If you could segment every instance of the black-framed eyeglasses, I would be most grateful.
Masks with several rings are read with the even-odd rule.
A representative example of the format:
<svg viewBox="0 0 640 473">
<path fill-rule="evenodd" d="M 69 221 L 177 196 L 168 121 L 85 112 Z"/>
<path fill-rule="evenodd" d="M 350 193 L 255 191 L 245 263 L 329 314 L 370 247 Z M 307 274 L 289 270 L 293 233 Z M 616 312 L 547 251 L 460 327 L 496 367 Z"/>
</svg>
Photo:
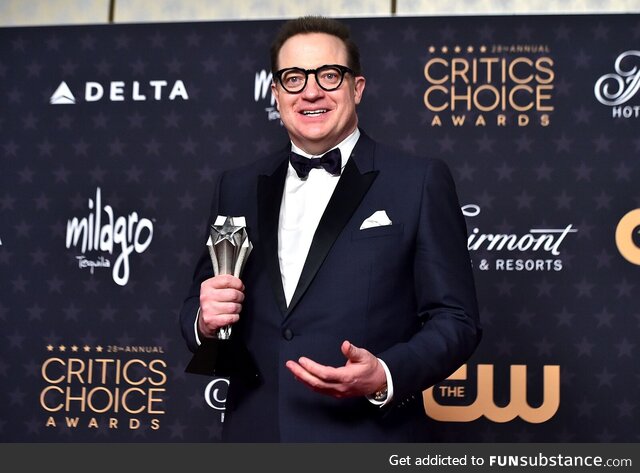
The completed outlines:
<svg viewBox="0 0 640 473">
<path fill-rule="evenodd" d="M 332 91 L 338 89 L 341 85 L 344 79 L 345 74 L 348 73 L 355 75 L 354 71 L 346 66 L 333 64 L 334 65 L 325 65 L 315 69 L 306 69 L 295 67 L 281 69 L 274 74 L 274 81 L 279 82 L 284 89 L 289 93 L 295 94 L 303 91 L 307 83 L 309 74 L 314 74 L 319 87 L 326 91 Z"/>
</svg>

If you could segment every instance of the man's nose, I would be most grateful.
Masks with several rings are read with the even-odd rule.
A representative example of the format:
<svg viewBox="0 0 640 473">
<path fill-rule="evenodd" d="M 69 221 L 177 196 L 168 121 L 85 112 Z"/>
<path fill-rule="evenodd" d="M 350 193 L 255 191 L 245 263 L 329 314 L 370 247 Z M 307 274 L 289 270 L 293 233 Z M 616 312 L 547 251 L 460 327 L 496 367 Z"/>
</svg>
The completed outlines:
<svg viewBox="0 0 640 473">
<path fill-rule="evenodd" d="M 322 94 L 323 90 L 318 84 L 317 79 L 315 74 L 309 74 L 306 86 L 303 92 L 304 98 L 314 98 Z"/>
</svg>

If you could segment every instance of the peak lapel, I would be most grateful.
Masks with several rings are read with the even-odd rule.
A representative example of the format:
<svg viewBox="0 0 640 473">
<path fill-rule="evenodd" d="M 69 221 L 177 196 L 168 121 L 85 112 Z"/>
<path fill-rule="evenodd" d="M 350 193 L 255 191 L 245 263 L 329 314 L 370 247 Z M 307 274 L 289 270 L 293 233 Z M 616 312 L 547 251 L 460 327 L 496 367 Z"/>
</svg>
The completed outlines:
<svg viewBox="0 0 640 473">
<path fill-rule="evenodd" d="M 263 254 L 265 260 L 267 273 L 268 273 L 277 303 L 283 314 L 287 311 L 278 258 L 278 229 L 279 215 L 288 162 L 285 152 L 283 154 L 282 162 L 271 175 L 258 175 L 257 201 L 259 233 L 261 237 Z"/>
<path fill-rule="evenodd" d="M 286 315 L 289 316 L 313 280 L 338 236 L 360 203 L 379 172 L 373 170 L 373 156 L 375 145 L 363 132 L 346 166 L 315 232 L 299 281 L 289 306 L 286 311 Z"/>
</svg>

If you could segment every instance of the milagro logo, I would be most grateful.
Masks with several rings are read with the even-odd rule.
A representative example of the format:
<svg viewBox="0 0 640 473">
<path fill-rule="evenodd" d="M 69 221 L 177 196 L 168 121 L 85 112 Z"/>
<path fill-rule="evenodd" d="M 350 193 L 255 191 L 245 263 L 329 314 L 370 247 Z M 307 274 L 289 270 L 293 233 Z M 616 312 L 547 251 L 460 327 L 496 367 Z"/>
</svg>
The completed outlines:
<svg viewBox="0 0 640 473">
<path fill-rule="evenodd" d="M 147 82 L 141 81 L 126 82 L 122 81 L 112 81 L 105 84 L 93 81 L 86 82 L 83 89 L 85 102 L 96 102 L 105 98 L 105 91 L 107 91 L 106 99 L 112 102 L 120 102 L 129 100 L 138 101 L 154 100 L 155 101 L 168 100 L 172 101 L 176 99 L 189 100 L 187 89 L 182 80 L 176 80 L 171 83 L 166 80 L 151 80 Z M 76 104 L 77 100 L 66 81 L 62 81 L 50 97 L 49 103 L 55 105 Z"/>
<path fill-rule="evenodd" d="M 640 51 L 636 50 L 629 50 L 619 55 L 616 60 L 614 66 L 615 72 L 606 74 L 600 77 L 595 84 L 594 89 L 594 93 L 597 100 L 604 105 L 612 107 L 612 118 L 635 118 L 640 117 L 640 105 L 624 105 L 637 95 L 640 88 Z"/>
<path fill-rule="evenodd" d="M 267 115 L 269 121 L 280 120 L 280 115 L 275 106 L 275 97 L 271 91 L 272 73 L 264 69 L 263 69 L 255 73 L 254 90 L 254 100 L 256 103 L 260 102 L 264 103 L 266 100 L 270 106 L 265 107 L 264 109 Z"/>
<path fill-rule="evenodd" d="M 67 249 L 72 247 L 80 249 L 81 255 L 76 256 L 80 268 L 89 268 L 93 275 L 95 268 L 111 268 L 111 259 L 103 254 L 94 259 L 87 258 L 87 253 L 101 252 L 110 255 L 117 254 L 112 270 L 112 276 L 115 283 L 121 286 L 127 285 L 130 274 L 130 268 L 129 257 L 133 252 L 141 254 L 150 246 L 153 236 L 153 222 L 146 218 L 140 218 L 135 211 L 126 216 L 115 217 L 114 209 L 109 205 L 103 205 L 100 187 L 96 191 L 95 200 L 90 198 L 88 202 L 89 216 L 81 218 L 74 217 L 67 221 L 66 244 Z"/>
<path fill-rule="evenodd" d="M 569 234 L 576 233 L 579 229 L 573 228 L 573 224 L 569 224 L 561 228 L 531 228 L 525 233 L 483 233 L 478 226 L 473 226 L 468 236 L 467 245 L 469 251 L 500 252 L 497 254 L 514 253 L 529 253 L 545 255 L 540 258 L 497 258 L 492 261 L 488 259 L 481 259 L 477 267 L 483 271 L 491 270 L 502 271 L 561 271 L 563 267 L 563 261 L 560 257 L 560 248 Z M 473 204 L 462 206 L 462 212 L 465 217 L 477 217 L 481 211 L 480 206 Z"/>
</svg>

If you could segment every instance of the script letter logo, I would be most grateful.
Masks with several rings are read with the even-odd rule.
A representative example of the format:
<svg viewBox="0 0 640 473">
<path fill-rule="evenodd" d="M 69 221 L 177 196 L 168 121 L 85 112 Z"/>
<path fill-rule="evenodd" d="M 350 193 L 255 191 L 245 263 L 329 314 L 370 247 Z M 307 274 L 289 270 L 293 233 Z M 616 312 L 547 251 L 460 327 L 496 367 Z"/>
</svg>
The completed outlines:
<svg viewBox="0 0 640 473">
<path fill-rule="evenodd" d="M 623 104 L 630 100 L 640 89 L 640 69 L 637 65 L 629 64 L 633 58 L 636 63 L 640 63 L 640 51 L 634 50 L 624 52 L 615 60 L 615 73 L 605 74 L 599 78 L 594 87 L 594 93 L 598 101 L 604 105 L 615 106 Z"/>
<path fill-rule="evenodd" d="M 270 87 L 272 82 L 272 74 L 263 69 L 255 73 L 254 92 L 254 101 L 257 102 L 262 99 L 266 98 L 268 93 L 270 93 L 271 89 Z M 273 106 L 275 102 L 275 97 L 271 94 L 270 102 Z"/>
<path fill-rule="evenodd" d="M 129 258 L 132 253 L 142 254 L 150 245 L 153 237 L 153 224 L 148 218 L 140 218 L 136 212 L 132 212 L 128 215 L 116 217 L 114 210 L 110 205 L 103 204 L 102 200 L 101 189 L 97 187 L 95 199 L 89 199 L 88 204 L 89 215 L 82 218 L 73 217 L 67 221 L 66 249 L 79 246 L 82 254 L 89 252 L 106 252 L 111 255 L 120 250 L 113 266 L 112 275 L 114 282 L 121 286 L 126 285 L 129 279 L 130 270 Z M 92 268 L 96 266 L 109 267 L 109 264 L 91 264 L 87 262 L 83 266 Z"/>
</svg>

